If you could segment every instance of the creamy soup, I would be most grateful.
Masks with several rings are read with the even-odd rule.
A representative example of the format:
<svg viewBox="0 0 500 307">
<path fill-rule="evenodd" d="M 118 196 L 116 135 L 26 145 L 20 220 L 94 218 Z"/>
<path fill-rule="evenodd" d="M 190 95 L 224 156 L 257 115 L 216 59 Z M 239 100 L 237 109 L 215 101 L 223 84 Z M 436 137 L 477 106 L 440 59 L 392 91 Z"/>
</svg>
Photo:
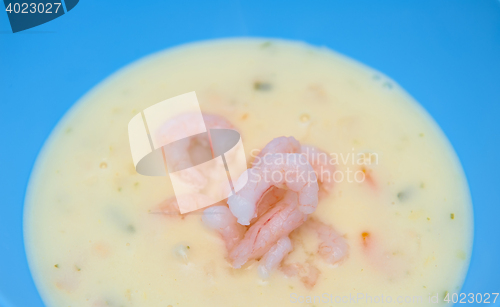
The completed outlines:
<svg viewBox="0 0 500 307">
<path fill-rule="evenodd" d="M 380 73 L 324 48 L 280 40 L 232 39 L 187 45 L 150 56 L 122 70 L 95 88 L 70 110 L 52 133 L 36 162 L 27 193 L 24 226 L 28 260 L 37 286 L 46 305 L 51 307 L 102 306 L 297 306 L 378 305 L 382 302 L 412 306 L 436 305 L 448 293 L 457 292 L 462 285 L 469 262 L 472 239 L 472 212 L 466 179 L 452 147 L 430 116 L 402 89 L 392 80 Z M 142 110 L 163 100 L 192 91 L 196 92 L 202 112 L 219 115 L 231 123 L 240 133 L 249 163 L 270 140 L 282 136 L 292 136 L 302 144 L 315 146 L 328 154 L 329 162 L 336 170 L 333 188 L 320 197 L 317 209 L 308 217 L 336 230 L 348 247 L 346 258 L 332 265 L 318 255 L 318 236 L 303 226 L 290 233 L 293 249 L 266 279 L 258 273 L 259 258 L 235 269 L 228 260 L 228 251 L 219 233 L 205 226 L 200 212 L 178 215 L 163 211 L 162 204 L 174 196 L 169 176 L 151 177 L 138 174 L 133 164 L 127 131 L 128 122 Z M 294 275 L 285 274 L 283 266 L 302 263 L 301 272 Z M 311 284 L 307 279 L 313 267 L 317 274 Z"/>
</svg>

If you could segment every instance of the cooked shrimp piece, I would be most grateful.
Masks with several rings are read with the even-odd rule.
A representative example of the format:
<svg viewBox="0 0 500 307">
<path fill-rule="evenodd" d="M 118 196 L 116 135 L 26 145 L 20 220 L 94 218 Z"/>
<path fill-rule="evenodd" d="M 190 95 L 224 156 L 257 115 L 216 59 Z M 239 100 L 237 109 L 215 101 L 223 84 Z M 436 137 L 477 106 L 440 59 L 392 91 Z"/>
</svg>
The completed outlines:
<svg viewBox="0 0 500 307">
<path fill-rule="evenodd" d="M 188 183 L 196 188 L 198 191 L 205 187 L 208 181 L 205 175 L 196 168 L 190 168 L 194 165 L 189 151 L 192 141 L 191 137 L 174 142 L 174 146 L 164 146 L 165 159 L 168 167 L 171 172 L 176 172 L 183 182 Z M 201 137 L 197 137 L 198 139 L 202 139 Z"/>
<path fill-rule="evenodd" d="M 286 236 L 279 239 L 275 245 L 263 256 L 259 262 L 258 273 L 259 271 L 259 276 L 263 279 L 268 279 L 272 271 L 279 267 L 279 266 L 282 261 L 293 249 L 291 241 L 288 236 Z"/>
<path fill-rule="evenodd" d="M 313 265 L 308 263 L 303 264 L 299 263 L 288 264 L 282 265 L 280 269 L 286 276 L 291 277 L 298 276 L 303 284 L 308 289 L 312 289 L 316 284 L 320 274 L 321 273 L 319 269 Z"/>
<path fill-rule="evenodd" d="M 300 154 L 296 154 L 271 154 L 267 156 L 266 162 L 257 167 L 249 169 L 246 174 L 242 174 L 236 183 L 235 187 L 239 190 L 236 194 L 230 196 L 228 200 L 229 208 L 240 224 L 245 225 L 249 225 L 251 220 L 257 216 L 257 205 L 267 191 L 272 187 L 285 188 L 298 193 L 298 208 L 302 213 L 307 214 L 314 212 L 318 203 L 318 191 L 319 189 L 315 173 L 309 163 L 302 164 L 298 161 L 304 157 Z M 248 180 L 245 185 L 241 187 L 246 180 L 246 176 L 248 176 Z"/>
<path fill-rule="evenodd" d="M 178 172 L 183 181 L 200 190 L 207 184 L 208 178 L 198 170 L 191 167 L 200 163 L 205 162 L 213 158 L 213 151 L 210 136 L 210 129 L 235 129 L 231 123 L 221 116 L 209 114 L 203 114 L 203 122 L 198 121 L 199 117 L 196 113 L 186 113 L 177 116 L 164 123 L 157 131 L 155 137 L 160 142 L 167 145 L 163 147 L 166 162 L 170 172 Z M 206 129 L 208 133 L 199 133 Z M 187 135 L 191 137 L 182 137 Z"/>
<path fill-rule="evenodd" d="M 320 198 L 321 198 L 327 195 L 333 190 L 334 182 L 334 175 L 336 169 L 334 165 L 330 164 L 330 159 L 329 155 L 325 152 L 313 146 L 307 145 L 301 145 L 301 153 L 307 157 L 307 160 L 311 165 L 315 172 L 317 177 L 320 190 Z"/>
<path fill-rule="evenodd" d="M 299 198 L 297 193 L 289 190 L 283 199 L 255 222 L 248 230 L 245 234 L 244 238 L 230 251 L 229 258 L 234 268 L 239 268 L 248 261 L 253 259 L 257 259 L 264 255 L 280 239 L 289 235 L 295 229 L 305 222 L 307 215 L 300 211 L 298 204 Z"/>
<path fill-rule="evenodd" d="M 274 139 L 269 142 L 261 151 L 252 163 L 253 167 L 258 167 L 269 154 L 276 153 L 299 153 L 301 148 L 300 144 L 293 136 L 287 137 L 283 136 Z M 267 191 L 258 204 L 257 215 L 254 219 L 259 217 L 264 213 L 268 211 L 271 206 L 275 204 L 282 199 L 286 191 L 285 189 L 281 189 L 274 187 Z"/>
<path fill-rule="evenodd" d="M 149 213 L 156 214 L 162 214 L 167 216 L 178 217 L 184 218 L 181 215 L 177 201 L 175 197 L 169 197 L 150 210 L 149 209 Z"/>
<path fill-rule="evenodd" d="M 345 259 L 348 253 L 349 247 L 344 237 L 337 232 L 332 227 L 321 222 L 315 219 L 309 219 L 306 224 L 310 227 L 315 230 L 321 242 L 318 248 L 318 253 L 327 263 L 334 264 Z"/>
<path fill-rule="evenodd" d="M 264 195 L 261 199 L 259 203 L 257 205 L 257 216 L 251 221 L 253 222 L 258 218 L 268 211 L 269 209 L 281 200 L 282 200 L 285 195 L 287 191 L 286 189 L 282 189 L 275 187 L 271 187 Z"/>
<path fill-rule="evenodd" d="M 204 210 L 202 218 L 203 223 L 208 227 L 217 231 L 222 237 L 226 245 L 228 251 L 232 249 L 243 237 L 246 229 L 245 227 L 237 223 L 236 219 L 231 213 L 228 207 L 219 205 L 210 207 Z"/>
<path fill-rule="evenodd" d="M 300 153 L 301 149 L 300 143 L 292 136 L 288 137 L 282 136 L 272 140 L 263 148 L 259 154 L 255 159 L 252 164 L 253 167 L 256 167 L 263 163 L 268 155 L 276 153 L 283 153 L 281 154 L 290 153 Z"/>
<path fill-rule="evenodd" d="M 274 153 L 301 153 L 307 158 L 304 160 L 300 160 L 299 163 L 310 163 L 316 175 L 320 189 L 320 197 L 326 196 L 332 191 L 334 183 L 335 166 L 331 164 L 329 155 L 316 147 L 309 145 L 301 145 L 293 136 L 287 137 L 282 136 L 274 139 L 266 145 L 255 159 L 253 163 L 253 167 L 257 167 L 266 161 L 267 156 Z"/>
</svg>

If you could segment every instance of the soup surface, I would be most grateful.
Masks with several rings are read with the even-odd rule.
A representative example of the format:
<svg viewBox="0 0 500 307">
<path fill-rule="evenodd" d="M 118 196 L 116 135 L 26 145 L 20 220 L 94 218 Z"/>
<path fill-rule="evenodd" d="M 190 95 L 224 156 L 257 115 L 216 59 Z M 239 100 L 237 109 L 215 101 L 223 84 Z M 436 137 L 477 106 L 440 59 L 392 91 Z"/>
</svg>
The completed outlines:
<svg viewBox="0 0 500 307">
<path fill-rule="evenodd" d="M 275 40 L 233 39 L 187 45 L 150 56 L 122 70 L 92 90 L 63 118 L 51 135 L 38 159 L 28 188 L 25 213 L 25 239 L 29 262 L 36 284 L 47 307 L 102 306 L 297 306 L 368 305 L 392 302 L 412 306 L 436 305 L 449 292 L 459 292 L 468 266 L 472 239 L 472 210 L 466 180 L 456 156 L 446 138 L 427 113 L 392 80 L 380 73 L 324 48 L 312 47 L 302 43 Z M 228 261 L 226 248 L 218 233 L 204 226 L 199 211 L 184 215 L 166 214 L 160 207 L 174 195 L 169 177 L 150 177 L 137 174 L 132 161 L 127 132 L 129 120 L 144 109 L 160 101 L 195 90 L 202 111 L 224 117 L 240 131 L 249 162 L 272 138 L 291 135 L 303 144 L 313 145 L 328 153 L 329 161 L 336 168 L 334 189 L 321 198 L 312 218 L 333 227 L 348 243 L 348 257 L 332 266 L 318 256 L 318 237 L 301 227 L 291 234 L 294 249 L 281 264 L 300 263 L 318 269 L 319 275 L 312 286 L 303 277 L 286 275 L 278 268 L 266 279 L 260 278 L 255 260 L 238 269 L 232 268 Z"/>
</svg>

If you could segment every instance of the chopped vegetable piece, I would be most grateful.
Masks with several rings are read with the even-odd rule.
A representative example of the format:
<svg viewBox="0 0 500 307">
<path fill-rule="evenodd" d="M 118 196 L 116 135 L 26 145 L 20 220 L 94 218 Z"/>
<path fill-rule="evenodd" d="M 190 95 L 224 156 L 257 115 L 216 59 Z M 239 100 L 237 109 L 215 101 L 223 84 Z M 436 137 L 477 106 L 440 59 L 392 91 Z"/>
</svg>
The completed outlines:
<svg viewBox="0 0 500 307">
<path fill-rule="evenodd" d="M 260 91 L 268 91 L 272 89 L 272 85 L 270 83 L 262 82 L 257 81 L 257 82 L 254 83 L 254 89 Z"/>
<path fill-rule="evenodd" d="M 131 233 L 134 233 L 136 231 L 135 227 L 131 224 L 129 224 L 126 228 L 127 231 Z"/>
<path fill-rule="evenodd" d="M 397 197 L 399 201 L 403 202 L 409 199 L 410 194 L 408 190 L 404 191 L 402 191 L 397 194 Z"/>
<path fill-rule="evenodd" d="M 267 41 L 263 43 L 259 46 L 262 48 L 267 48 L 271 46 L 273 44 L 269 41 Z"/>
<path fill-rule="evenodd" d="M 368 241 L 370 236 L 369 232 L 364 232 L 361 234 L 363 241 L 363 245 L 366 247 L 368 245 Z"/>
</svg>

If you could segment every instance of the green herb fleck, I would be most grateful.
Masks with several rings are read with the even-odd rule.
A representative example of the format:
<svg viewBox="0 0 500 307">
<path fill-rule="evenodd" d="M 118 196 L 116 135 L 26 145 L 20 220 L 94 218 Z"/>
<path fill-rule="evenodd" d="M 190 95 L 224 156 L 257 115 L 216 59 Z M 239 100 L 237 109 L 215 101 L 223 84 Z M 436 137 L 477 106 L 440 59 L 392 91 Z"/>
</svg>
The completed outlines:
<svg viewBox="0 0 500 307">
<path fill-rule="evenodd" d="M 136 231 L 135 227 L 131 224 L 129 224 L 126 228 L 127 232 L 131 233 L 135 233 Z"/>
<path fill-rule="evenodd" d="M 465 260 L 466 259 L 466 255 L 464 251 L 458 251 L 457 253 L 457 257 L 462 260 Z"/>
<path fill-rule="evenodd" d="M 190 246 L 187 246 L 187 249 L 190 249 Z"/>
<path fill-rule="evenodd" d="M 402 191 L 397 194 L 397 196 L 398 200 L 402 202 L 406 201 L 409 197 L 409 193 L 410 194 L 408 191 Z"/>
<path fill-rule="evenodd" d="M 267 48 L 271 46 L 273 44 L 269 41 L 267 41 L 263 43 L 259 46 L 264 49 L 265 48 Z"/>
<path fill-rule="evenodd" d="M 55 268 L 59 268 L 59 265 L 57 264 L 54 265 Z"/>
<path fill-rule="evenodd" d="M 262 82 L 256 81 L 258 82 L 254 82 L 254 89 L 258 91 L 270 91 L 272 89 L 272 85 L 270 83 Z"/>
<path fill-rule="evenodd" d="M 451 219 L 453 220 L 455 217 L 454 213 L 451 213 L 450 216 Z"/>
<path fill-rule="evenodd" d="M 81 271 L 81 268 L 76 265 L 75 264 L 75 268 L 77 271 Z"/>
</svg>

